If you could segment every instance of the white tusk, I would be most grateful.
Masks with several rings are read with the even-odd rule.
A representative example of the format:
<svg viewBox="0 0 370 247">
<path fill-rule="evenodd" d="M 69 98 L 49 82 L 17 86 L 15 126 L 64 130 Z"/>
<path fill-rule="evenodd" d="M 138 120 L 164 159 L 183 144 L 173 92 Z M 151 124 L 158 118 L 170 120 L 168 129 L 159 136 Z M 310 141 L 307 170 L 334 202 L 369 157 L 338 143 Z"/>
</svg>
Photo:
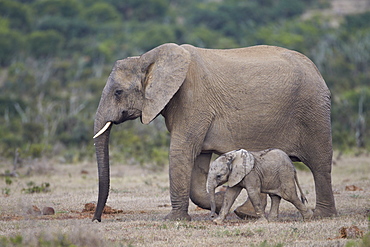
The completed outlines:
<svg viewBox="0 0 370 247">
<path fill-rule="evenodd" d="M 112 123 L 113 122 L 107 122 L 105 125 L 98 133 L 94 135 L 93 139 L 97 138 L 98 137 L 106 131 Z"/>
</svg>

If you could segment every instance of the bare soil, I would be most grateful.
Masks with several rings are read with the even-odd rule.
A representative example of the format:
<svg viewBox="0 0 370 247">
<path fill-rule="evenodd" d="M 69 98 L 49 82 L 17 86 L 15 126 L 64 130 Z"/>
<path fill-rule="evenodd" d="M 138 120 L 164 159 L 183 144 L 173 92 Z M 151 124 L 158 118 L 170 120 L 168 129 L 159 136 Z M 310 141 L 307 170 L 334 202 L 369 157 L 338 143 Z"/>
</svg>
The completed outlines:
<svg viewBox="0 0 370 247">
<path fill-rule="evenodd" d="M 109 214 L 104 214 L 101 223 L 91 221 L 92 215 L 91 204 L 96 202 L 98 193 L 97 169 L 95 163 L 84 163 L 68 165 L 44 161 L 35 162 L 18 170 L 19 177 L 11 177 L 6 180 L 4 176 L 0 178 L 0 243 L 13 243 L 16 236 L 21 236 L 22 246 L 40 246 L 40 243 L 51 242 L 56 246 L 64 241 L 79 246 L 344 246 L 348 244 L 352 246 L 369 246 L 370 242 L 365 236 L 369 236 L 370 192 L 370 156 L 344 157 L 333 164 L 333 189 L 339 216 L 304 222 L 296 209 L 288 202 L 282 201 L 280 209 L 280 220 L 276 222 L 262 223 L 239 219 L 232 211 L 223 225 L 215 225 L 210 221 L 209 211 L 201 209 L 190 203 L 189 212 L 192 217 L 192 221 L 171 222 L 162 220 L 170 211 L 169 186 L 167 169 L 160 172 L 155 172 L 135 166 L 120 165 L 118 164 L 111 166 L 111 190 L 107 205 L 111 206 Z M 312 174 L 307 171 L 298 171 L 298 178 L 309 202 L 308 206 L 314 209 L 315 195 Z M 29 181 L 38 186 L 49 182 L 50 192 L 26 193 L 30 185 Z M 246 198 L 245 192 L 239 196 L 233 208 L 241 204 Z M 4 163 L 0 165 L 0 175 L 12 167 Z M 42 211 L 46 206 L 49 213 L 54 209 L 55 214 L 43 215 Z"/>
</svg>

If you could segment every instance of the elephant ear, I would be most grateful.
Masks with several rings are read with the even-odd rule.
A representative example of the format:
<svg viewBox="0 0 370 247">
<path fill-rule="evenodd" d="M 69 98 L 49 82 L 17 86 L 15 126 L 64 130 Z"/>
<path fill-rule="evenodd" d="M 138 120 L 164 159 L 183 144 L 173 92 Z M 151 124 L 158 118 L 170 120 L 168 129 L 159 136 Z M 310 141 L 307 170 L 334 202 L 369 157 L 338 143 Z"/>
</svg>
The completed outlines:
<svg viewBox="0 0 370 247">
<path fill-rule="evenodd" d="M 228 182 L 229 183 L 229 187 L 232 187 L 236 185 L 241 182 L 242 179 L 251 171 L 254 166 L 254 159 L 253 155 L 249 152 L 243 149 L 239 149 L 241 150 L 236 151 L 236 156 L 232 163 L 231 171 Z"/>
<path fill-rule="evenodd" d="M 145 98 L 142 113 L 142 123 L 147 124 L 150 122 L 159 114 L 179 89 L 186 77 L 190 62 L 190 53 L 186 50 L 178 45 L 174 44 L 164 44 L 153 49 L 144 54 L 140 57 L 142 73 L 145 73 L 145 77 L 143 81 L 144 95 Z"/>
</svg>

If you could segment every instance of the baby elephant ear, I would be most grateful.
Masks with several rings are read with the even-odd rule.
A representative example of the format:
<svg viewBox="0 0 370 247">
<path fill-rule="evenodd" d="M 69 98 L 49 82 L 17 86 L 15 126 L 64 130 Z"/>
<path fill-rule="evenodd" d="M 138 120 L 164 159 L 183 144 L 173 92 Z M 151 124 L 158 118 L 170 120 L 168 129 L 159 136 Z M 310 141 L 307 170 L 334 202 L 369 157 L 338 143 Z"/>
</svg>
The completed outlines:
<svg viewBox="0 0 370 247">
<path fill-rule="evenodd" d="M 228 182 L 229 183 L 229 187 L 232 187 L 236 185 L 241 182 L 242 179 L 251 171 L 254 166 L 254 159 L 253 155 L 249 152 L 245 150 L 241 149 L 236 152 L 236 156 L 234 160 L 233 159 L 232 167 Z"/>
<path fill-rule="evenodd" d="M 243 158 L 243 165 L 245 168 L 246 175 L 249 174 L 252 169 L 253 169 L 255 160 L 253 155 L 249 152 L 247 150 L 241 149 L 242 154 L 241 154 Z"/>
<path fill-rule="evenodd" d="M 234 150 L 229 152 L 228 152 L 222 155 L 223 156 L 224 156 L 228 163 L 232 163 L 233 160 L 237 157 L 238 153 L 239 152 Z"/>
</svg>

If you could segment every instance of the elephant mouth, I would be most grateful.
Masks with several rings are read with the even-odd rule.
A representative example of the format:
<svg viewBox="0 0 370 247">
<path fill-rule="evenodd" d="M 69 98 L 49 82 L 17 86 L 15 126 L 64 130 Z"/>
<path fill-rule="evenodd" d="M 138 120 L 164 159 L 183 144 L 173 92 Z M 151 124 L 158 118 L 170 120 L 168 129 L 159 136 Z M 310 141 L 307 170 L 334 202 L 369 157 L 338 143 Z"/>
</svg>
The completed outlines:
<svg viewBox="0 0 370 247">
<path fill-rule="evenodd" d="M 96 138 L 103 134 L 112 124 L 114 124 L 116 125 L 124 122 L 129 120 L 133 120 L 140 116 L 141 116 L 141 111 L 137 110 L 133 110 L 135 111 L 123 111 L 119 120 L 115 121 L 107 121 L 103 127 L 95 134 L 93 138 L 95 139 Z"/>
<path fill-rule="evenodd" d="M 113 123 L 117 125 L 129 120 L 133 120 L 141 116 L 141 111 L 134 109 L 133 110 L 123 111 L 122 112 L 120 119 L 116 121 L 112 121 Z"/>
</svg>

